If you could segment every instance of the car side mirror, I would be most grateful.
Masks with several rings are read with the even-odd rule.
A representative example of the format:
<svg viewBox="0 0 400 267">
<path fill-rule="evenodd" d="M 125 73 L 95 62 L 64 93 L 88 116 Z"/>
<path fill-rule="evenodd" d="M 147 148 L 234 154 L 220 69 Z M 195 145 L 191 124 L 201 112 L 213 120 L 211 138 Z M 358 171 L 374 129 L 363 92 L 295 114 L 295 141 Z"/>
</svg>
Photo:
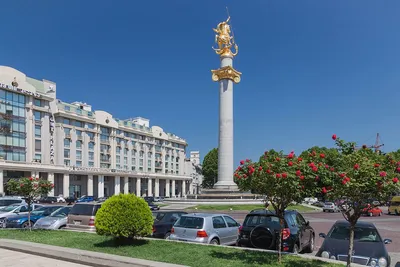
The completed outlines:
<svg viewBox="0 0 400 267">
<path fill-rule="evenodd" d="M 384 239 L 384 244 L 391 244 L 392 242 L 392 240 L 390 239 Z"/>
<path fill-rule="evenodd" d="M 321 234 L 320 232 L 319 237 L 324 238 L 326 238 L 326 234 L 322 233 Z"/>
</svg>

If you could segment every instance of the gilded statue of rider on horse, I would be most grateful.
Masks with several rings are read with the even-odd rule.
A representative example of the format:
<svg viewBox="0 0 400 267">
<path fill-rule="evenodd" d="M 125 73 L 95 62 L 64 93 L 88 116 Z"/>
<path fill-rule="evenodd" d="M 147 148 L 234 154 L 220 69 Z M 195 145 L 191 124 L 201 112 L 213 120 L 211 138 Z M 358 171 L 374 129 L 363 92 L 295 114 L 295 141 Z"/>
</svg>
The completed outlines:
<svg viewBox="0 0 400 267">
<path fill-rule="evenodd" d="M 231 37 L 231 26 L 229 25 L 230 17 L 228 17 L 228 19 L 218 24 L 216 29 L 212 29 L 216 32 L 215 41 L 219 47 L 217 48 L 212 47 L 216 53 L 217 54 L 223 56 L 236 56 L 238 53 L 238 47 L 235 43 L 234 41 L 233 34 Z M 234 54 L 231 50 L 231 49 L 233 45 L 235 49 L 235 53 Z"/>
</svg>

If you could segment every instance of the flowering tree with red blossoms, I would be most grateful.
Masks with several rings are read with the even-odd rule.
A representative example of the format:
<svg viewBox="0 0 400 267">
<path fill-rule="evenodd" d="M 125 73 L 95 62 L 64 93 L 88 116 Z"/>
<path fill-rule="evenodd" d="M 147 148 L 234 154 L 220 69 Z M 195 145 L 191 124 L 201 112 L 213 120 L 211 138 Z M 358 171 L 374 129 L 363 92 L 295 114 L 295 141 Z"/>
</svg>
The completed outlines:
<svg viewBox="0 0 400 267">
<path fill-rule="evenodd" d="M 267 151 L 260 158 L 259 162 L 253 162 L 250 160 L 242 160 L 234 174 L 234 178 L 240 189 L 244 191 L 251 190 L 256 193 L 266 195 L 267 200 L 270 202 L 281 221 L 282 228 L 284 228 L 284 212 L 289 205 L 293 202 L 299 202 L 308 194 L 310 186 L 315 186 L 315 175 L 312 170 L 308 170 L 302 158 L 298 157 L 292 152 L 288 155 L 284 155 L 283 152 L 272 151 Z M 280 231 L 277 246 L 279 263 L 281 261 L 282 237 L 282 231 Z M 298 251 L 298 247 L 292 249 Z"/>
<path fill-rule="evenodd" d="M 30 222 L 31 206 L 35 198 L 40 196 L 47 195 L 54 188 L 54 184 L 46 180 L 41 179 L 37 178 L 29 177 L 30 178 L 13 179 L 9 180 L 7 184 L 7 190 L 13 194 L 23 196 L 28 207 L 28 222 Z M 32 225 L 29 224 L 30 229 Z"/>
<path fill-rule="evenodd" d="M 327 154 L 313 150 L 302 153 L 302 157 L 296 157 L 293 152 L 288 155 L 272 150 L 261 156 L 259 162 L 253 162 L 249 160 L 241 161 L 234 175 L 236 182 L 241 190 L 252 190 L 260 194 L 266 194 L 276 213 L 282 220 L 285 209 L 294 201 L 299 202 L 306 196 L 311 196 L 321 192 L 328 199 L 338 202 L 343 216 L 350 224 L 348 259 L 347 266 L 350 266 L 351 256 L 353 249 L 355 225 L 362 214 L 364 208 L 372 198 L 385 201 L 395 192 L 399 190 L 400 162 L 396 162 L 389 156 L 376 153 L 365 146 L 360 150 L 355 150 L 355 143 L 343 141 L 333 134 L 332 138 L 336 143 L 338 153 Z M 278 241 L 278 248 L 281 248 L 281 235 Z M 329 158 L 330 155 L 335 159 Z"/>
</svg>

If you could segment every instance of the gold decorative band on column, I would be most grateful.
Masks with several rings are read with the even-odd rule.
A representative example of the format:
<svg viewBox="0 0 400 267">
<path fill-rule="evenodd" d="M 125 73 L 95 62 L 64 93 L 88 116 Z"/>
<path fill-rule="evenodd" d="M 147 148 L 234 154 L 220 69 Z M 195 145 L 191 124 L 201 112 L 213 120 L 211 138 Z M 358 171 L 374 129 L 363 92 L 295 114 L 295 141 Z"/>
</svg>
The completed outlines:
<svg viewBox="0 0 400 267">
<path fill-rule="evenodd" d="M 235 70 L 233 67 L 229 66 L 225 66 L 217 70 L 211 70 L 212 74 L 212 80 L 216 82 L 224 79 L 228 79 L 232 80 L 236 83 L 238 83 L 241 81 L 241 77 L 240 77 L 242 73 Z"/>
</svg>

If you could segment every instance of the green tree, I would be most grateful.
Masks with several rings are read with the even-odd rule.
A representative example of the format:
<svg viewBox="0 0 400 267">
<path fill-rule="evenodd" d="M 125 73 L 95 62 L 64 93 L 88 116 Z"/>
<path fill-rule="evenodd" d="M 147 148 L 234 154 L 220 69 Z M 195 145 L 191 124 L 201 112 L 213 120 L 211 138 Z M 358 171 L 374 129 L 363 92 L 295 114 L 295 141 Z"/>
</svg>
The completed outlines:
<svg viewBox="0 0 400 267">
<path fill-rule="evenodd" d="M 286 237 L 287 230 L 284 226 L 284 213 L 287 207 L 293 202 L 300 202 L 308 193 L 308 187 L 314 186 L 315 180 L 312 175 L 304 175 L 302 170 L 306 168 L 301 157 L 297 157 L 293 152 L 285 156 L 282 151 L 278 152 L 274 150 L 270 150 L 265 152 L 260 158 L 259 162 L 253 162 L 249 159 L 241 161 L 239 166 L 234 174 L 234 178 L 241 191 L 246 191 L 251 190 L 256 193 L 266 195 L 267 199 L 273 207 L 277 215 L 280 219 L 282 228 L 280 232 L 277 244 L 278 256 L 278 261 L 281 262 L 281 250 L 286 248 L 282 248 L 282 239 Z M 298 252 L 300 247 L 296 243 L 293 248 L 288 248 L 294 252 Z M 307 251 L 313 248 L 314 236 L 310 239 L 310 248 L 306 248 Z"/>
<path fill-rule="evenodd" d="M 27 204 L 28 208 L 28 217 L 29 227 L 31 230 L 31 223 L 30 219 L 31 213 L 31 206 L 35 198 L 40 196 L 47 195 L 51 191 L 54 186 L 51 182 L 42 179 L 30 177 L 28 178 L 12 179 L 8 181 L 7 185 L 7 190 L 13 194 L 22 196 Z"/>
<path fill-rule="evenodd" d="M 213 149 L 209 151 L 207 155 L 204 158 L 202 166 L 202 170 L 203 178 L 202 187 L 205 188 L 212 188 L 217 181 L 218 175 L 218 150 L 217 148 L 213 148 Z"/>
<path fill-rule="evenodd" d="M 132 238 L 148 236 L 152 233 L 153 218 L 152 213 L 147 203 L 143 199 L 138 197 L 133 194 L 119 194 L 111 197 L 104 202 L 96 215 L 96 220 L 95 224 L 96 228 L 96 232 L 100 235 L 112 236 L 117 239 L 121 240 L 125 238 Z"/>
</svg>

